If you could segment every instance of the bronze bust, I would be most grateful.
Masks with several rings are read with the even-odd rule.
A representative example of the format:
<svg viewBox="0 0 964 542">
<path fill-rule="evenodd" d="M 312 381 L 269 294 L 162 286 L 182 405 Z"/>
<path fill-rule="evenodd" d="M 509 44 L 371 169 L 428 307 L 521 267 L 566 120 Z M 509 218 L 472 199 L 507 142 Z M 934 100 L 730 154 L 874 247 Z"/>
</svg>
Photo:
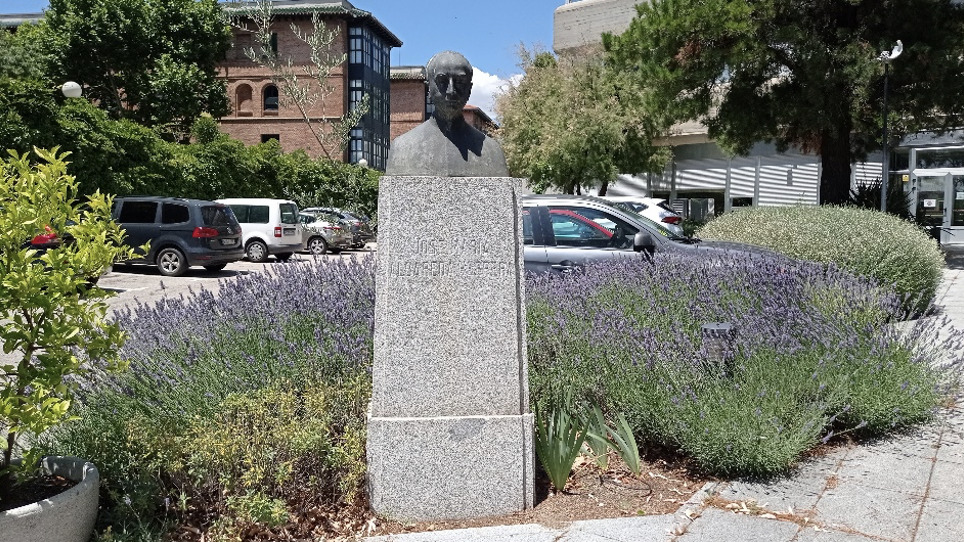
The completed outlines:
<svg viewBox="0 0 964 542">
<path fill-rule="evenodd" d="M 509 177 L 503 150 L 497 141 L 489 137 L 465 121 L 462 111 L 471 93 L 473 68 L 465 57 L 457 52 L 446 51 L 434 55 L 426 67 L 430 96 L 435 106 L 432 117 L 411 131 L 396 138 L 391 145 L 385 175 L 400 176 L 481 177 Z"/>
</svg>

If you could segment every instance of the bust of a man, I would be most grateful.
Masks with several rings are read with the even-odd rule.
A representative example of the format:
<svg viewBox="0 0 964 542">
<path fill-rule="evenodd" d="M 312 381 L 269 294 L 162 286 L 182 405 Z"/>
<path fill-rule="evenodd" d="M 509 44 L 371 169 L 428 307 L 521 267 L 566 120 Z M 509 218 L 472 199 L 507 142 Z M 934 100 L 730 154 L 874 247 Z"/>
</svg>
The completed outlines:
<svg viewBox="0 0 964 542">
<path fill-rule="evenodd" d="M 426 67 L 430 96 L 435 107 L 432 118 L 410 131 L 396 138 L 391 145 L 385 175 L 402 176 L 479 177 L 509 177 L 503 150 L 497 142 L 466 122 L 462 112 L 471 93 L 473 68 L 463 55 L 449 50 L 437 54 L 429 61 Z"/>
</svg>

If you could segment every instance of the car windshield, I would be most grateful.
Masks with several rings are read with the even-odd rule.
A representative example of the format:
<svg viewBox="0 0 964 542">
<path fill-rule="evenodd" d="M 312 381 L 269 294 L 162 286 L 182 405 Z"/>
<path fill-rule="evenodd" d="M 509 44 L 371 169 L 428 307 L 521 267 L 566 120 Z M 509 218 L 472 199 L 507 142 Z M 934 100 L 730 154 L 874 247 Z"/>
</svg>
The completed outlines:
<svg viewBox="0 0 964 542">
<path fill-rule="evenodd" d="M 662 224 L 654 221 L 636 212 L 632 206 L 623 202 L 615 202 L 610 204 L 629 214 L 636 220 L 654 229 L 663 236 L 675 241 L 689 241 L 686 237 L 678 234 L 668 228 Z"/>
</svg>

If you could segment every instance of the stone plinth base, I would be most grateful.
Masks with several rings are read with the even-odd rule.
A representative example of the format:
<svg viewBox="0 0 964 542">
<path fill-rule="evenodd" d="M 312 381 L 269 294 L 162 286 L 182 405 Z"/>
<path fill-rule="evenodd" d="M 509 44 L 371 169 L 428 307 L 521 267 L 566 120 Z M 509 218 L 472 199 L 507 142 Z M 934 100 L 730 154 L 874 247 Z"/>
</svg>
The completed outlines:
<svg viewBox="0 0 964 542">
<path fill-rule="evenodd" d="M 533 414 L 520 415 L 419 418 L 369 418 L 367 447 L 369 488 L 372 508 L 379 515 L 398 520 L 445 520 L 508 514 L 532 507 L 534 498 L 533 463 Z"/>
</svg>

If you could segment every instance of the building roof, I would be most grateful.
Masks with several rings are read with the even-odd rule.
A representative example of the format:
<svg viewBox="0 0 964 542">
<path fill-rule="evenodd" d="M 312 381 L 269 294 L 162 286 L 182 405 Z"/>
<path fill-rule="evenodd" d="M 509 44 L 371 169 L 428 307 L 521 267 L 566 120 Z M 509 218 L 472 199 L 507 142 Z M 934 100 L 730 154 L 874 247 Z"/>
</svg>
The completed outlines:
<svg viewBox="0 0 964 542">
<path fill-rule="evenodd" d="M 0 14 L 0 28 L 16 28 L 25 23 L 36 23 L 43 19 L 43 13 L 28 13 L 26 14 Z"/>
<path fill-rule="evenodd" d="M 426 77 L 425 66 L 392 66 L 390 69 L 390 80 L 418 80 L 425 81 Z"/>
<path fill-rule="evenodd" d="M 469 112 L 473 113 L 479 117 L 485 122 L 497 126 L 493 120 L 485 111 L 478 107 L 470 104 L 466 104 L 463 108 L 463 112 Z"/>
<path fill-rule="evenodd" d="M 393 47 L 400 47 L 403 43 L 395 34 L 390 31 L 370 12 L 359 9 L 346 0 L 271 0 L 273 15 L 309 15 L 315 13 L 322 15 L 342 15 L 353 21 L 366 21 L 380 37 Z M 251 1 L 223 4 L 223 9 L 229 13 L 244 13 L 256 4 Z"/>
</svg>

